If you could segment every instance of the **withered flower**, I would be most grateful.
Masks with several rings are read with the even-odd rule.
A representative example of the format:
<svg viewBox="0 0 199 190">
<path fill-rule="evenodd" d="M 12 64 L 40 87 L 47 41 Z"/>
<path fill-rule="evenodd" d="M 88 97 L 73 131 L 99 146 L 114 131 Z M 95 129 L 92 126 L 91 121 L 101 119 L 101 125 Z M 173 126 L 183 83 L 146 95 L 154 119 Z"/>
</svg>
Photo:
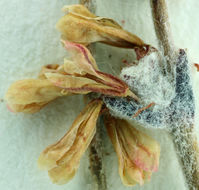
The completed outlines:
<svg viewBox="0 0 199 190">
<path fill-rule="evenodd" d="M 129 89 L 126 83 L 114 76 L 100 71 L 99 70 L 94 59 L 89 51 L 85 46 L 67 41 L 63 41 L 64 44 L 67 51 L 71 53 L 71 60 L 65 59 L 64 64 L 62 65 L 55 64 L 44 66 L 41 71 L 39 75 L 38 79 L 27 79 L 18 81 L 11 85 L 7 92 L 6 97 L 5 97 L 8 103 L 8 107 L 11 111 L 16 112 L 33 113 L 38 111 L 47 104 L 58 97 L 73 94 L 86 94 L 91 92 L 95 92 L 104 94 L 112 96 L 118 96 L 123 97 L 130 96 L 137 100 L 138 100 L 137 96 L 132 92 Z"/>
<path fill-rule="evenodd" d="M 61 96 L 75 94 L 86 94 L 90 92 L 96 92 L 112 96 L 118 96 L 123 97 L 130 96 L 137 100 L 137 97 L 131 92 L 126 84 L 121 80 L 109 74 L 104 73 L 99 70 L 93 57 L 85 46 L 67 41 L 63 41 L 65 47 L 71 54 L 70 60 L 65 59 L 64 64 L 60 65 L 56 64 L 44 66 L 39 74 L 38 79 L 29 79 L 18 81 L 9 87 L 6 97 L 10 109 L 17 112 L 33 113 L 40 110 L 44 106 L 51 101 Z M 96 127 L 96 122 L 102 106 L 102 100 L 95 100 L 89 103 L 76 119 L 69 130 L 64 137 L 56 143 L 46 148 L 42 153 L 38 161 L 40 167 L 48 171 L 50 177 L 54 183 L 63 184 L 69 181 L 76 173 L 81 158 L 91 141 L 95 133 Z M 119 162 L 119 173 L 124 185 L 135 185 L 136 183 L 143 184 L 146 180 L 150 179 L 151 173 L 157 170 L 159 159 L 159 146 L 154 140 L 135 129 L 123 120 L 115 119 L 111 117 L 106 120 L 107 130 L 117 153 Z M 140 114 L 141 110 L 136 114 Z"/>
<path fill-rule="evenodd" d="M 87 8 L 82 5 L 72 5 L 70 6 L 63 6 L 63 10 L 66 14 L 59 20 L 57 24 L 57 28 L 61 33 L 63 39 L 74 42 L 86 45 L 95 42 L 100 42 L 119 47 L 132 48 L 136 47 L 140 47 L 144 45 L 144 42 L 140 38 L 133 34 L 129 32 L 124 30 L 118 23 L 113 20 L 108 18 L 100 17 L 96 16 L 90 12 Z"/>
<path fill-rule="evenodd" d="M 95 60 L 88 49 L 84 46 L 97 41 L 120 47 L 130 48 L 134 48 L 138 57 L 144 56 L 148 51 L 148 49 L 143 49 L 144 42 L 136 36 L 122 29 L 121 25 L 110 19 L 96 16 L 90 12 L 87 8 L 81 5 L 74 5 L 70 6 L 66 6 L 62 9 L 68 13 L 57 22 L 57 27 L 62 34 L 62 41 L 66 49 L 70 54 L 70 58 L 64 60 L 64 64 L 50 64 L 43 67 L 42 68 L 37 79 L 27 79 L 16 82 L 10 86 L 6 95 L 9 109 L 14 112 L 18 112 L 33 113 L 38 111 L 47 104 L 53 100 L 61 96 L 79 94 L 85 94 L 94 92 L 110 96 L 126 97 L 129 96 L 138 101 L 138 97 L 134 93 L 130 91 L 126 83 L 114 76 L 100 71 L 97 66 Z M 38 164 L 41 169 L 47 170 L 50 177 L 53 183 L 60 184 L 66 183 L 73 178 L 79 166 L 80 160 L 94 137 L 96 130 L 96 123 L 102 107 L 103 103 L 101 99 L 97 99 L 90 102 L 79 115 L 75 120 L 69 130 L 60 140 L 46 148 L 41 154 L 38 160 Z M 158 143 L 154 140 L 136 129 L 124 120 L 116 119 L 109 115 L 106 115 L 105 125 L 118 157 L 119 169 L 119 174 L 124 185 L 131 186 L 137 184 L 143 185 L 145 181 L 150 179 L 152 173 L 158 170 L 160 149 Z M 153 103 L 141 109 L 133 116 L 135 117 L 140 114 L 143 110 L 147 109 L 153 105 Z"/>
<path fill-rule="evenodd" d="M 141 185 L 145 183 L 144 182 L 149 180 L 152 173 L 153 172 L 157 171 L 159 163 L 160 148 L 158 143 L 150 137 L 140 131 L 136 129 L 125 120 L 118 119 L 108 116 L 105 121 L 105 123 L 108 133 L 113 145 L 118 157 L 119 169 L 119 174 L 124 185 L 132 186 L 138 183 Z"/>
<path fill-rule="evenodd" d="M 63 68 L 65 73 L 62 74 L 58 73 L 45 73 L 46 78 L 50 81 L 55 85 L 66 90 L 68 92 L 82 94 L 86 94 L 90 92 L 96 92 L 101 93 L 106 95 L 123 97 L 130 96 L 137 100 L 139 99 L 134 93 L 130 91 L 128 87 L 123 81 L 116 77 L 110 74 L 105 73 L 100 71 L 99 70 L 94 59 L 89 51 L 85 46 L 67 41 L 63 41 L 64 46 L 71 55 L 71 60 L 65 59 Z"/>
<path fill-rule="evenodd" d="M 69 130 L 59 141 L 52 145 L 46 148 L 41 154 L 38 161 L 39 167 L 48 171 L 50 177 L 53 182 L 59 184 L 63 184 L 69 181 L 75 174 L 78 168 L 80 160 L 82 156 L 86 150 L 92 139 L 95 133 L 96 129 L 96 122 L 101 109 L 102 103 L 104 103 L 100 100 L 95 100 L 88 104 L 75 120 Z"/>
<path fill-rule="evenodd" d="M 33 113 L 37 112 L 46 105 L 50 102 L 58 97 L 69 95 L 72 93 L 67 92 L 63 89 L 57 87 L 46 78 L 45 74 L 46 72 L 51 73 L 63 73 L 63 66 L 59 66 L 58 64 L 53 64 L 49 65 L 43 66 L 39 74 L 38 79 L 26 79 L 17 81 L 10 86 L 6 94 L 5 98 L 7 102 L 7 106 L 10 111 L 12 112 L 16 112 Z"/>
<path fill-rule="evenodd" d="M 39 167 L 42 169 L 47 170 L 52 182 L 58 184 L 62 184 L 66 183 L 73 178 L 79 166 L 80 160 L 90 143 L 96 131 L 96 124 L 103 102 L 100 100 L 94 100 L 89 103 L 75 120 L 67 133 L 56 143 L 47 147 L 41 154 L 38 160 Z M 124 185 L 131 186 L 139 183 L 141 186 L 146 181 L 150 180 L 151 174 L 158 170 L 160 149 L 158 143 L 150 137 L 139 131 L 125 121 L 124 120 L 116 119 L 110 116 L 106 116 L 105 124 L 110 138 L 118 155 L 119 169 L 119 174 Z"/>
</svg>

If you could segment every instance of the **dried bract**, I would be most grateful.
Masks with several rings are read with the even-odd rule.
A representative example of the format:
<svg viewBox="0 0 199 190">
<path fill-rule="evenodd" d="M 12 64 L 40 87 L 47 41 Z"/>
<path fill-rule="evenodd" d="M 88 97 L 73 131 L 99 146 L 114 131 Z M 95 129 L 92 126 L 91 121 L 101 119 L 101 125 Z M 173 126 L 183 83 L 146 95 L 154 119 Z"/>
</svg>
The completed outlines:
<svg viewBox="0 0 199 190">
<path fill-rule="evenodd" d="M 113 20 L 108 18 L 100 17 L 96 16 L 90 12 L 87 8 L 82 5 L 73 5 L 69 6 L 65 6 L 63 9 L 64 12 L 67 14 L 61 18 L 58 22 L 56 26 L 61 33 L 64 40 L 66 40 L 86 45 L 95 42 L 100 42 L 119 47 L 129 48 L 140 47 L 144 45 L 144 42 L 140 38 L 133 34 L 129 32 L 124 30 L 118 23 Z"/>
</svg>

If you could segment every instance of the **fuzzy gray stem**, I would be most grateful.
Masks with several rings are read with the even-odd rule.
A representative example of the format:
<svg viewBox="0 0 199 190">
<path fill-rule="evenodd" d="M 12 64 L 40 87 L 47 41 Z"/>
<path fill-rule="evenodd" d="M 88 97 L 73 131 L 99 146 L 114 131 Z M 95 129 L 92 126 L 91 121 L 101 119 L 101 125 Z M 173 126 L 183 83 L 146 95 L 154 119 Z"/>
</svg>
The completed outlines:
<svg viewBox="0 0 199 190">
<path fill-rule="evenodd" d="M 168 58 L 172 59 L 174 55 L 174 47 L 173 40 L 171 34 L 169 21 L 167 8 L 165 0 L 151 0 L 151 5 L 153 18 L 156 35 L 157 36 L 160 47 L 163 48 L 164 52 L 164 55 L 170 57 Z"/>
<path fill-rule="evenodd" d="M 186 180 L 189 189 L 192 190 L 199 190 L 199 151 L 196 133 L 195 134 L 194 127 L 195 126 L 180 126 L 182 127 L 172 129 L 171 134 L 178 156 L 179 154 L 179 159 L 182 164 L 182 166 Z"/>
<path fill-rule="evenodd" d="M 181 163 L 189 190 L 199 190 L 199 152 L 197 139 L 195 131 L 193 126 L 182 125 L 179 127 L 173 127 L 171 131 L 171 136 L 173 137 L 173 141 Z M 171 35 L 169 22 L 168 19 L 168 13 L 166 4 L 165 0 L 151 0 L 151 5 L 154 24 L 156 33 L 160 46 L 164 51 L 164 55 L 168 57 L 167 65 L 168 71 L 172 72 L 171 71 L 171 65 L 176 63 L 176 52 Z"/>
</svg>

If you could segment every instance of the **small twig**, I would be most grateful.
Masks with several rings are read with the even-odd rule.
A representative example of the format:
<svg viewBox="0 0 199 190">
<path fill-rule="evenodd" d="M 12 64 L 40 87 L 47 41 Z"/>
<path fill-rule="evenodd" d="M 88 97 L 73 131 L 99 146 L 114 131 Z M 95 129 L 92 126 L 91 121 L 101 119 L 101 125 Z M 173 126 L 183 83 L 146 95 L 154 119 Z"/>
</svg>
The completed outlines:
<svg viewBox="0 0 199 190">
<path fill-rule="evenodd" d="M 101 127 L 103 126 L 101 116 L 100 116 L 97 123 L 97 128 L 96 133 L 89 147 L 89 161 L 90 165 L 89 167 L 91 171 L 92 175 L 93 179 L 94 177 L 93 189 L 98 190 L 107 190 L 106 178 L 105 174 L 105 170 L 103 164 L 103 152 L 102 135 L 102 131 Z M 85 6 L 93 13 L 95 13 L 96 5 L 96 4 L 95 0 L 79 0 L 79 3 L 84 5 Z M 94 44 L 93 44 L 88 47 L 92 54 L 96 53 L 95 52 L 95 49 Z"/>
<path fill-rule="evenodd" d="M 199 190 L 199 151 L 197 139 L 196 134 L 194 130 L 194 126 L 189 125 L 185 123 L 180 126 L 171 126 L 171 134 L 177 153 L 178 153 L 180 162 L 181 162 L 184 173 L 189 190 Z M 151 6 L 155 29 L 158 40 L 161 47 L 164 51 L 164 55 L 168 57 L 167 62 L 167 68 L 171 73 L 171 65 L 176 64 L 177 56 L 176 52 L 171 35 L 169 22 L 168 19 L 168 15 L 167 8 L 165 0 L 151 0 Z"/>
<path fill-rule="evenodd" d="M 98 120 L 96 134 L 93 139 L 90 145 L 90 152 L 89 156 L 91 173 L 93 174 L 94 179 L 96 182 L 94 189 L 101 190 L 107 190 L 106 178 L 104 169 L 103 164 L 103 150 L 102 135 L 102 131 L 101 127 L 103 126 L 102 115 Z"/>
</svg>

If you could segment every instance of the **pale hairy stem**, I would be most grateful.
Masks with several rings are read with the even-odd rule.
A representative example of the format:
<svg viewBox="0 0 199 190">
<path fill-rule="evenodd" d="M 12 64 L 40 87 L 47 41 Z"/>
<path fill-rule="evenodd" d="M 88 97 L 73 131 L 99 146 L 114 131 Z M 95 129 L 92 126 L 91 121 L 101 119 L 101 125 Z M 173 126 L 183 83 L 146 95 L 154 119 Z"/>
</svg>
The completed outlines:
<svg viewBox="0 0 199 190">
<path fill-rule="evenodd" d="M 171 132 L 171 135 L 177 152 L 179 156 L 179 159 L 182 165 L 182 168 L 184 172 L 184 175 L 186 179 L 187 185 L 190 190 L 199 190 L 199 151 L 196 133 L 195 134 L 194 127 L 195 126 L 191 126 L 183 125 L 178 128 L 173 128 Z"/>
<path fill-rule="evenodd" d="M 178 127 L 171 127 L 171 135 L 182 166 L 185 178 L 189 189 L 192 190 L 199 190 L 199 151 L 197 137 L 193 126 L 188 126 L 185 124 Z M 151 5 L 154 24 L 155 29 L 157 37 L 159 42 L 160 48 L 162 48 L 164 52 L 164 55 L 168 57 L 167 62 L 167 68 L 171 73 L 171 65 L 176 63 L 177 58 L 176 50 L 174 46 L 171 34 L 169 22 L 168 17 L 168 13 L 166 4 L 165 0 L 151 0 Z"/>
<path fill-rule="evenodd" d="M 107 186 L 106 181 L 105 171 L 103 163 L 103 152 L 102 133 L 102 129 L 103 125 L 102 118 L 99 116 L 96 128 L 96 133 L 89 147 L 89 161 L 90 165 L 89 168 L 90 168 L 93 179 L 93 185 L 92 189 L 97 190 L 107 190 Z M 95 13 L 96 7 L 96 1 L 94 0 L 79 0 L 79 3 L 85 6 L 93 13 Z M 94 57 L 95 51 L 95 44 L 92 44 L 88 47 Z M 87 96 L 88 100 L 89 99 L 92 98 Z"/>
<path fill-rule="evenodd" d="M 156 35 L 158 39 L 159 45 L 164 51 L 164 55 L 171 59 L 173 59 L 174 54 L 175 50 L 173 41 L 170 29 L 169 19 L 168 14 L 167 8 L 165 0 L 151 0 L 151 4 L 153 20 L 155 29 Z"/>
</svg>

